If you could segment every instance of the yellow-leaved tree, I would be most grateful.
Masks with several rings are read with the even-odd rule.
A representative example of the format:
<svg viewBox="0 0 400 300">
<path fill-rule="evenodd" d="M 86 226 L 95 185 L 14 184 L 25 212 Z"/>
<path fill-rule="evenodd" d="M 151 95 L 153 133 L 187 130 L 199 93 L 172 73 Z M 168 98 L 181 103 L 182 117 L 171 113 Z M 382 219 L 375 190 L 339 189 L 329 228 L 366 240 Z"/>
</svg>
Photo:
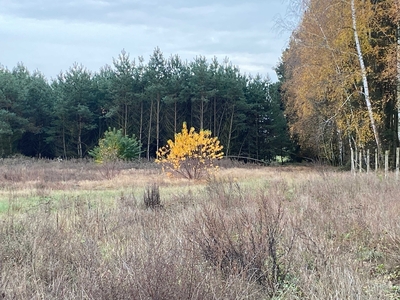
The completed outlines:
<svg viewBox="0 0 400 300">
<path fill-rule="evenodd" d="M 216 168 L 213 164 L 215 160 L 222 158 L 223 154 L 222 150 L 223 148 L 217 137 L 211 137 L 211 131 L 207 130 L 201 130 L 198 134 L 192 126 L 189 130 L 186 123 L 183 123 L 183 127 L 181 132 L 175 134 L 174 141 L 168 140 L 166 146 L 160 148 L 157 152 L 156 162 L 162 164 L 164 171 L 171 171 L 184 177 L 190 179 L 197 179 L 203 176 L 210 170 Z"/>
<path fill-rule="evenodd" d="M 396 0 L 374 1 L 353 0 L 349 1 L 335 0 L 292 0 L 304 8 L 299 25 L 293 32 L 288 49 L 283 53 L 284 79 L 282 90 L 285 103 L 285 111 L 292 137 L 296 139 L 301 148 L 302 155 L 306 157 L 317 157 L 335 164 L 342 164 L 349 160 L 351 151 L 375 147 L 379 150 L 381 146 L 390 148 L 398 144 L 396 133 L 396 116 L 399 111 L 395 100 L 396 80 L 396 49 L 397 45 L 396 32 L 399 12 Z"/>
</svg>

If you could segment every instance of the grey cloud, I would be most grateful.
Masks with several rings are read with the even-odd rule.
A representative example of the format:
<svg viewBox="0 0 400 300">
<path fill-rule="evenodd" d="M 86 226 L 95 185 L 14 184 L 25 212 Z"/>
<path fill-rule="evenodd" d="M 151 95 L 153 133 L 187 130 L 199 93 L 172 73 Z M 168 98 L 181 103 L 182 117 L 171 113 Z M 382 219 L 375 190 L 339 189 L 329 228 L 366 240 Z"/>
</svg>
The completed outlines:
<svg viewBox="0 0 400 300">
<path fill-rule="evenodd" d="M 62 1 L 40 0 L 33 1 L 23 0 L 16 3 L 12 1 L 6 2 L 3 8 L 7 13 L 12 14 L 17 17 L 45 20 L 54 19 L 68 21 L 88 21 L 96 23 L 110 23 L 130 25 L 135 24 L 150 24 L 156 26 L 163 24 L 171 25 L 175 24 L 187 27 L 209 27 L 221 29 L 233 29 L 242 26 L 245 21 L 250 27 L 254 20 L 255 16 L 259 11 L 268 10 L 268 5 L 263 1 L 249 2 L 228 2 L 220 1 L 216 2 L 192 1 L 193 2 L 186 1 L 183 5 L 178 1 L 124 1 L 120 0 L 112 1 L 98 1 L 94 0 L 78 1 Z M 257 22 L 263 22 L 263 17 L 257 18 Z M 236 22 L 231 22 L 232 18 Z"/>
<path fill-rule="evenodd" d="M 26 63 L 28 67 L 30 63 L 54 77 L 56 72 L 49 69 L 64 70 L 75 61 L 82 63 L 94 72 L 116 57 L 123 48 L 134 57 L 142 55 L 147 59 L 155 47 L 159 46 L 166 56 L 170 54 L 178 54 L 184 59 L 190 60 L 197 55 L 204 55 L 211 58 L 216 54 L 221 60 L 226 56 L 230 57 L 233 63 L 241 65 L 241 69 L 246 72 L 259 72 L 274 73 L 271 69 L 279 59 L 284 42 L 284 37 L 278 37 L 273 31 L 274 17 L 277 13 L 275 5 L 282 0 L 268 1 L 211 0 L 195 1 L 176 0 L 172 1 L 154 0 L 141 1 L 123 0 L 86 0 L 76 1 L 28 0 L 10 1 L 4 0 L 0 14 L 0 37 L 7 46 L 0 49 L 1 63 L 13 66 L 19 61 Z"/>
</svg>

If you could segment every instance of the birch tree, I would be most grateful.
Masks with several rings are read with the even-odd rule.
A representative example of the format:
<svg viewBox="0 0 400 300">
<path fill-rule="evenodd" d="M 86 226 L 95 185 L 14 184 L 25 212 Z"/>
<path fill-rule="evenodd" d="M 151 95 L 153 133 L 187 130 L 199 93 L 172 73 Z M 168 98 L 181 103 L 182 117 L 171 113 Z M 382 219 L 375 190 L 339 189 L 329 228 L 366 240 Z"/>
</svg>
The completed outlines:
<svg viewBox="0 0 400 300">
<path fill-rule="evenodd" d="M 365 66 L 363 54 L 361 48 L 360 41 L 357 28 L 357 18 L 355 5 L 353 0 L 351 0 L 351 7 L 352 25 L 354 36 L 355 43 L 357 51 L 358 58 L 360 65 L 364 90 L 364 96 L 372 129 L 374 134 L 376 145 L 379 153 L 381 153 L 381 147 L 379 135 L 377 128 L 376 129 L 376 124 L 373 112 L 369 93 L 369 89 L 367 75 L 366 67 Z"/>
<path fill-rule="evenodd" d="M 365 147 L 373 142 L 380 149 L 383 135 L 386 147 L 392 144 L 390 133 L 398 130 L 393 127 L 394 108 L 393 101 L 396 97 L 393 93 L 395 51 L 393 45 L 393 20 L 398 17 L 393 8 L 394 0 L 375 2 L 366 1 L 320 0 L 302 1 L 304 12 L 300 22 L 293 34 L 288 48 L 283 55 L 283 61 L 286 71 L 287 77 L 284 83 L 285 98 L 292 136 L 297 138 L 303 149 L 311 155 L 327 158 L 340 155 L 343 151 L 344 139 L 348 140 L 348 147 Z"/>
</svg>

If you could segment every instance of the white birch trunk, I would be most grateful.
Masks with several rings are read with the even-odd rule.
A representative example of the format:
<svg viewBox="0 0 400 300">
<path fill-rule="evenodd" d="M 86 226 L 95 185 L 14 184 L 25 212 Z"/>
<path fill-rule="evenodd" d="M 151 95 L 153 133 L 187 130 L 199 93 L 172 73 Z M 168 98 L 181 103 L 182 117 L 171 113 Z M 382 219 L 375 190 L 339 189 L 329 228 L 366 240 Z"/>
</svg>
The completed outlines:
<svg viewBox="0 0 400 300">
<path fill-rule="evenodd" d="M 397 126 L 398 142 L 400 143 L 400 24 L 398 24 L 397 27 L 397 111 L 398 115 Z"/>
<path fill-rule="evenodd" d="M 381 149 L 379 137 L 374 118 L 373 114 L 372 107 L 369 95 L 369 90 L 368 85 L 367 74 L 365 66 L 359 38 L 357 30 L 356 13 L 355 5 L 354 4 L 354 0 L 351 0 L 351 10 L 353 27 L 354 37 L 356 45 L 357 53 L 360 65 L 364 90 L 364 96 L 369 116 L 371 125 L 374 135 L 378 151 L 380 154 Z"/>
<path fill-rule="evenodd" d="M 354 175 L 355 174 L 355 170 L 354 155 L 354 151 L 352 147 L 350 148 L 351 152 L 351 171 Z"/>
<path fill-rule="evenodd" d="M 385 178 L 389 177 L 388 176 L 389 168 L 389 152 L 387 149 L 385 152 Z"/>
<path fill-rule="evenodd" d="M 396 149 L 396 177 L 397 181 L 399 179 L 399 175 L 400 161 L 400 149 L 398 146 Z"/>
</svg>

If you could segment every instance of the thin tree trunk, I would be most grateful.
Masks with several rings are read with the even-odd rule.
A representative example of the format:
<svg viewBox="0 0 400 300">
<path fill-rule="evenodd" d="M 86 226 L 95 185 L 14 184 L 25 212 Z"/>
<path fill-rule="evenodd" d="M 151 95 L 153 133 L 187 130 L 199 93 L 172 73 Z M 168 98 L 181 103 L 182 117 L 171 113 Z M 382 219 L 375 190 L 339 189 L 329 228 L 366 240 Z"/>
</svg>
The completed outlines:
<svg viewBox="0 0 400 300">
<path fill-rule="evenodd" d="M 342 166 L 343 166 L 344 157 L 343 152 L 344 154 L 343 140 L 342 133 L 340 129 L 337 129 L 338 139 L 339 155 L 339 165 Z"/>
<path fill-rule="evenodd" d="M 175 96 L 174 99 L 175 97 L 174 102 L 174 134 L 177 133 L 177 101 Z"/>
<path fill-rule="evenodd" d="M 228 137 L 226 152 L 226 156 L 228 156 L 229 155 L 231 139 L 232 133 L 233 123 L 234 117 L 235 105 L 233 105 L 232 110 L 232 114 L 230 119 L 230 123 Z"/>
<path fill-rule="evenodd" d="M 78 150 L 77 148 L 78 152 L 78 157 L 81 158 L 83 157 L 82 148 L 82 137 L 81 139 L 82 131 L 82 123 L 80 120 L 79 124 L 78 129 L 79 127 L 78 132 Z"/>
<path fill-rule="evenodd" d="M 225 112 L 227 111 L 226 105 L 225 105 L 222 111 L 221 115 L 219 119 L 219 122 L 217 132 L 213 135 L 217 136 L 221 136 L 220 135 L 222 131 L 222 127 L 224 119 Z"/>
<path fill-rule="evenodd" d="M 124 136 L 127 136 L 127 128 L 128 124 L 127 126 L 128 118 L 128 105 L 125 101 L 124 106 L 124 129 L 123 127 Z"/>
<path fill-rule="evenodd" d="M 66 146 L 65 131 L 65 127 L 63 126 L 62 132 L 63 148 L 63 155 L 64 157 L 62 158 L 66 159 L 67 157 L 66 150 Z"/>
<path fill-rule="evenodd" d="M 12 146 L 11 135 L 9 135 L 9 140 L 8 138 L 9 142 L 9 150 L 10 156 L 13 152 L 12 151 Z"/>
<path fill-rule="evenodd" d="M 157 103 L 156 120 L 156 147 L 157 151 L 159 148 L 159 144 L 160 126 L 160 103 L 161 99 L 160 97 L 160 93 L 157 93 Z"/>
<path fill-rule="evenodd" d="M 364 90 L 364 96 L 369 116 L 377 147 L 379 153 L 381 152 L 381 148 L 380 141 L 373 114 L 372 107 L 370 100 L 368 84 L 367 75 L 360 43 L 358 34 L 357 29 L 356 15 L 356 11 L 354 3 L 354 0 L 351 0 L 351 8 L 353 28 L 354 37 L 358 56 L 361 70 Z"/>
<path fill-rule="evenodd" d="M 260 133 L 260 125 L 259 118 L 259 114 L 257 111 L 255 120 L 256 124 L 256 154 L 256 158 L 259 159 L 260 147 L 259 139 Z M 258 101 L 257 102 L 257 108 L 259 108 Z"/>
<path fill-rule="evenodd" d="M 215 95 L 214 98 L 214 118 L 213 131 L 214 135 L 217 134 L 217 103 Z"/>
<path fill-rule="evenodd" d="M 143 101 L 141 101 L 140 108 L 140 117 L 139 134 L 139 140 L 142 145 L 142 139 L 143 123 Z M 139 159 L 141 155 L 141 153 L 139 153 Z"/>
<path fill-rule="evenodd" d="M 81 158 L 83 157 L 82 152 L 82 145 L 81 138 L 81 134 L 79 134 L 78 139 L 78 157 Z"/>
<path fill-rule="evenodd" d="M 150 147 L 151 137 L 152 123 L 152 119 L 153 101 L 151 100 L 150 112 L 149 121 L 148 137 L 147 146 L 147 155 L 146 155 L 148 162 L 150 159 Z"/>
<path fill-rule="evenodd" d="M 200 103 L 200 129 L 201 131 L 204 127 L 204 123 L 203 125 L 204 119 L 204 98 L 205 97 L 201 96 Z"/>
</svg>

